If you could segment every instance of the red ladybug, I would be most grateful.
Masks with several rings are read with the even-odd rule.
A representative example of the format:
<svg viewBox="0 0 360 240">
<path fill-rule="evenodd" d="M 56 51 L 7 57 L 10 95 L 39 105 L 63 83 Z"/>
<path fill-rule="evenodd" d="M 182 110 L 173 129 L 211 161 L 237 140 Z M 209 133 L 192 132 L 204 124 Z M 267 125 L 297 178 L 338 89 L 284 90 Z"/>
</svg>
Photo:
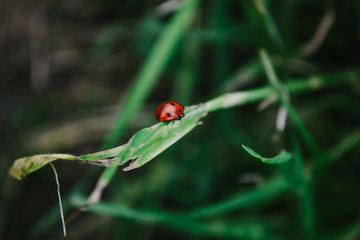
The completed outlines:
<svg viewBox="0 0 360 240">
<path fill-rule="evenodd" d="M 168 124 L 169 122 L 173 121 L 173 125 L 176 120 L 180 120 L 185 116 L 184 111 L 184 106 L 179 103 L 175 101 L 169 100 L 168 100 L 159 105 L 159 106 L 156 111 L 155 116 L 158 121 L 165 122 Z"/>
</svg>

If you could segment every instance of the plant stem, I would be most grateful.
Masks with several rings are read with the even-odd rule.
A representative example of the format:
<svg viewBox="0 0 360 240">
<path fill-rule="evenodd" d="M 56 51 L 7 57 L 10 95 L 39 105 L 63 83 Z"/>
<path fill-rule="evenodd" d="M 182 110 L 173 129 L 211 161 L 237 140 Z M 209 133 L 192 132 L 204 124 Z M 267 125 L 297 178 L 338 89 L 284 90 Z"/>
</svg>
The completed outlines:
<svg viewBox="0 0 360 240">
<path fill-rule="evenodd" d="M 286 109 L 293 121 L 296 127 L 300 133 L 302 137 L 310 149 L 314 154 L 317 158 L 317 160 L 322 162 L 327 158 L 314 140 L 294 108 L 290 102 L 288 92 L 286 88 L 280 81 L 276 75 L 273 66 L 272 62 L 267 52 L 263 48 L 259 52 L 260 58 L 262 62 L 267 76 L 270 84 L 277 95 L 281 103 Z"/>
</svg>

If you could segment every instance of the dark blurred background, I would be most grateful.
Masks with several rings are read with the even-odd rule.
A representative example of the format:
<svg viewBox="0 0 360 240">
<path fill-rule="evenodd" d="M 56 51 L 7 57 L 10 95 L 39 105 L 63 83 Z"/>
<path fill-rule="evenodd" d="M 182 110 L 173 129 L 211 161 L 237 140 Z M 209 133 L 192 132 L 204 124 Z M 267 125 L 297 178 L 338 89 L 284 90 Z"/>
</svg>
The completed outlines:
<svg viewBox="0 0 360 240">
<path fill-rule="evenodd" d="M 0 212 L 0 238 L 5 239 L 56 239 L 62 237 L 55 182 L 52 170 L 47 166 L 19 182 L 8 176 L 7 170 L 17 158 L 34 154 L 62 152 L 79 155 L 99 151 L 117 111 L 122 108 L 136 77 L 142 70 L 150 51 L 164 29 L 171 21 L 183 2 L 174 0 L 90 1 L 74 0 L 70 1 L 0 0 L 0 181 L 1 185 Z M 297 0 L 268 1 L 264 0 L 207 0 L 199 1 L 193 18 L 171 53 L 164 70 L 149 89 L 139 110 L 134 114 L 117 144 L 124 144 L 136 131 L 156 123 L 154 113 L 158 104 L 167 99 L 173 99 L 187 105 L 208 101 L 222 93 L 251 89 L 267 85 L 267 80 L 258 57 L 258 49 L 264 47 L 270 52 L 280 79 L 308 78 L 313 75 L 331 76 L 341 71 L 350 71 L 356 76 L 353 80 L 316 91 L 310 91 L 291 97 L 296 110 L 321 149 L 331 151 L 336 144 L 355 133 L 355 141 L 360 118 L 360 0 L 331 1 Z M 212 113 L 205 119 L 203 124 L 148 164 L 136 170 L 124 173 L 119 171 L 104 193 L 103 199 L 135 208 L 177 212 L 186 211 L 208 205 L 260 186 L 272 177 L 283 174 L 285 170 L 280 167 L 266 165 L 251 157 L 241 148 L 241 144 L 251 146 L 266 157 L 276 155 L 283 147 L 293 151 L 291 139 L 296 129 L 290 120 L 280 138 L 275 126 L 279 105 L 275 103 L 260 109 L 258 102 Z M 297 194 L 289 190 L 263 202 L 206 219 L 220 222 L 225 230 L 229 221 L 254 229 L 244 239 L 360 239 L 359 141 L 326 167 L 311 185 L 313 207 L 310 211 L 315 217 L 315 222 L 309 229 L 297 205 Z M 69 239 L 210 239 L 237 238 L 242 235 L 220 234 L 167 227 L 162 225 L 83 212 L 68 224 Z M 88 195 L 94 187 L 102 168 L 61 161 L 55 164 L 59 173 L 62 193 L 64 199 L 79 181 L 83 181 L 79 191 Z M 305 170 L 313 157 L 306 145 L 300 141 Z M 65 215 L 69 217 L 75 209 L 70 207 Z"/>
</svg>

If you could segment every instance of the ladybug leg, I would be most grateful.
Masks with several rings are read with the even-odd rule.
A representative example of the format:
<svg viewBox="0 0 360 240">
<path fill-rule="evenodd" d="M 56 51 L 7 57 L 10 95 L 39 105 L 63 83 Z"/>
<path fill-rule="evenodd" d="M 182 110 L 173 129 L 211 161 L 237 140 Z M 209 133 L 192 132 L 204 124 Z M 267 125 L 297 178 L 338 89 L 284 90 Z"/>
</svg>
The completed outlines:
<svg viewBox="0 0 360 240">
<path fill-rule="evenodd" d="M 172 122 L 172 125 L 174 125 L 175 121 L 174 119 Z"/>
</svg>

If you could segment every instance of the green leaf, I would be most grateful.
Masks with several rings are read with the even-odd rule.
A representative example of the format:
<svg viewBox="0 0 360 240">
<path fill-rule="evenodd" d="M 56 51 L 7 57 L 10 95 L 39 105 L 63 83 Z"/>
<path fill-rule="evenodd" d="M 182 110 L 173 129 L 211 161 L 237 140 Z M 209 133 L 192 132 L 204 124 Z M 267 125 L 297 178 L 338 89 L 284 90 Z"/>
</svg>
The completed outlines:
<svg viewBox="0 0 360 240">
<path fill-rule="evenodd" d="M 244 145 L 241 146 L 248 152 L 248 153 L 254 157 L 259 159 L 263 162 L 269 164 L 281 164 L 286 162 L 290 160 L 293 156 L 293 154 L 284 150 L 283 150 L 276 156 L 271 158 L 267 158 L 263 157 L 250 148 Z"/>
<path fill-rule="evenodd" d="M 150 127 L 142 129 L 135 133 L 126 144 L 115 148 L 96 153 L 85 155 L 79 157 L 80 160 L 88 160 L 87 163 L 96 164 L 95 160 L 99 161 L 99 159 L 109 159 L 116 158 L 117 162 L 115 165 L 122 165 L 130 161 L 130 165 L 123 169 L 126 171 L 140 167 L 154 158 L 188 133 L 197 126 L 200 119 L 208 114 L 208 106 L 204 104 L 203 104 L 186 107 L 185 113 L 186 115 L 181 121 L 177 121 L 167 126 L 162 122 L 156 124 Z M 114 162 L 110 161 L 108 166 Z"/>
<path fill-rule="evenodd" d="M 83 163 L 92 164 L 105 167 L 110 167 L 118 165 L 122 165 L 130 161 L 130 165 L 123 169 L 126 171 L 140 167 L 154 158 L 199 125 L 199 120 L 207 115 L 209 106 L 205 104 L 199 104 L 187 107 L 185 111 L 186 116 L 180 121 L 175 121 L 174 123 L 167 126 L 162 122 L 156 124 L 152 126 L 140 130 L 134 134 L 126 144 L 110 149 L 94 153 L 78 156 L 67 154 L 42 154 L 21 158 L 15 161 L 13 165 L 9 170 L 10 175 L 19 180 L 23 179 L 27 175 L 41 168 L 49 163 L 60 159 L 72 161 L 80 161 Z"/>
<path fill-rule="evenodd" d="M 200 119 L 207 114 L 207 108 L 205 105 L 195 106 L 188 107 L 186 111 L 186 116 L 181 121 L 177 121 L 167 126 L 163 123 L 159 123 L 151 127 L 143 129 L 136 133 L 129 141 L 129 146 L 128 151 L 119 152 L 117 156 L 123 164 L 129 159 L 135 160 L 129 166 L 124 169 L 125 171 L 134 169 L 143 165 L 158 155 L 177 141 L 197 126 Z"/>
</svg>

